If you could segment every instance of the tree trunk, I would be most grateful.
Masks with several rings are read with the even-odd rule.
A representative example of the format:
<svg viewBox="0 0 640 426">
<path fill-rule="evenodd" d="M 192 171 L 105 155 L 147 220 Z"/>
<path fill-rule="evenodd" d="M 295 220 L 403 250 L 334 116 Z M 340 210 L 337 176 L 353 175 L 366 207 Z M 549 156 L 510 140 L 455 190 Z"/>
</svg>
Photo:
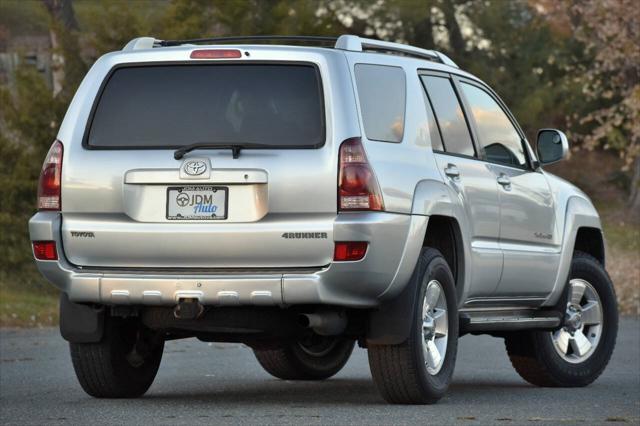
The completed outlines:
<svg viewBox="0 0 640 426">
<path fill-rule="evenodd" d="M 49 31 L 51 46 L 51 69 L 52 75 L 53 97 L 57 96 L 62 90 L 64 82 L 64 58 L 60 51 L 61 51 L 59 41 L 56 33 L 51 27 Z"/>
<path fill-rule="evenodd" d="M 87 70 L 85 65 L 81 58 L 78 37 L 78 26 L 73 7 L 72 0 L 41 0 L 51 16 L 50 31 L 49 29 L 52 51 L 52 62 L 53 90 L 54 96 L 61 94 L 71 96 Z"/>
<path fill-rule="evenodd" d="M 631 213 L 637 217 L 640 212 L 640 154 L 635 159 L 632 168 L 632 174 L 630 190 L 630 196 L 628 201 Z"/>
<path fill-rule="evenodd" d="M 461 57 L 465 49 L 465 43 L 457 20 L 455 16 L 455 3 L 451 0 L 446 0 L 441 3 L 440 8 L 444 15 L 446 28 L 449 34 L 450 51 Z"/>
<path fill-rule="evenodd" d="M 72 0 L 42 0 L 49 13 L 54 20 L 61 23 L 66 29 L 73 30 L 79 30 L 73 7 Z"/>
<path fill-rule="evenodd" d="M 418 46 L 422 47 L 426 49 L 435 49 L 435 44 L 433 34 L 433 26 L 431 20 L 431 13 L 424 19 L 420 21 L 415 24 L 414 33 L 414 40 L 409 40 L 410 44 L 414 44 Z"/>
</svg>

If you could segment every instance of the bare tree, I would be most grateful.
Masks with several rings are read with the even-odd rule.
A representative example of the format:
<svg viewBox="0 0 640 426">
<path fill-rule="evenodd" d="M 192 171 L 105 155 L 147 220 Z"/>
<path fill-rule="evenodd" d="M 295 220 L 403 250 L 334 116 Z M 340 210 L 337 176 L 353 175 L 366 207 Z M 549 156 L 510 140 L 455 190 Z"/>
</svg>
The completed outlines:
<svg viewBox="0 0 640 426">
<path fill-rule="evenodd" d="M 73 7 L 72 0 L 42 0 L 51 18 L 50 34 L 52 53 L 53 92 L 55 97 L 61 93 L 69 95 L 79 83 L 86 70 L 86 66 L 81 58 L 78 37 L 78 26 Z"/>
</svg>

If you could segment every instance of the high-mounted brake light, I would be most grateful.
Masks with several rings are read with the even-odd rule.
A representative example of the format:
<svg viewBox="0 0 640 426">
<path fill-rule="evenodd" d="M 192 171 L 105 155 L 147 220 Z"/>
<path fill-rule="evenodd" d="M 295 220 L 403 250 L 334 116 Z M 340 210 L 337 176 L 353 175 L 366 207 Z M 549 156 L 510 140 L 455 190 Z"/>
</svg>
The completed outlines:
<svg viewBox="0 0 640 426">
<path fill-rule="evenodd" d="M 32 242 L 34 255 L 37 260 L 57 260 L 58 258 L 55 241 L 36 241 Z"/>
<path fill-rule="evenodd" d="M 234 49 L 203 49 L 201 50 L 195 50 L 191 52 L 190 57 L 192 59 L 213 59 L 236 58 L 240 58 L 242 55 L 240 50 Z"/>
<path fill-rule="evenodd" d="M 38 187 L 38 210 L 50 210 L 59 211 L 61 208 L 61 175 L 62 169 L 63 147 L 62 143 L 56 140 L 52 145 L 48 152 L 42 167 Z"/>
<path fill-rule="evenodd" d="M 367 242 L 335 242 L 334 261 L 357 261 L 363 259 L 365 255 L 367 250 L 368 244 Z"/>
<path fill-rule="evenodd" d="M 339 154 L 339 169 L 338 206 L 339 210 L 368 210 L 383 211 L 384 207 L 380 189 L 376 180 L 375 175 L 368 161 L 360 139 L 361 138 L 352 138 L 346 140 L 341 144 Z"/>
</svg>

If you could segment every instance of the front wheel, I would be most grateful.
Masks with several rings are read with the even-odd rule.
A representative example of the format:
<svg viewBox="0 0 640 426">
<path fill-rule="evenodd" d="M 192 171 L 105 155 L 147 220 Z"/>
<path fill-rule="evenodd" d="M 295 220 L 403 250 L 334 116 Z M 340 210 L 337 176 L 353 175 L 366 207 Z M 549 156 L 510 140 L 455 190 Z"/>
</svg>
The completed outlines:
<svg viewBox="0 0 640 426">
<path fill-rule="evenodd" d="M 514 368 L 522 378 L 534 385 L 552 387 L 576 387 L 585 386 L 596 380 L 608 363 L 615 346 L 618 324 L 617 303 L 613 285 L 603 266 L 595 259 L 587 254 L 576 251 L 572 262 L 563 328 L 552 332 L 537 331 L 514 333 L 505 338 L 507 352 Z"/>
<path fill-rule="evenodd" d="M 422 252 L 411 280 L 411 285 L 418 289 L 413 308 L 414 316 L 409 337 L 404 343 L 397 345 L 372 345 L 368 348 L 369 364 L 375 384 L 386 401 L 398 404 L 429 404 L 437 402 L 445 393 L 450 383 L 454 369 L 457 351 L 458 319 L 455 283 L 449 267 L 439 251 L 426 247 Z"/>
</svg>

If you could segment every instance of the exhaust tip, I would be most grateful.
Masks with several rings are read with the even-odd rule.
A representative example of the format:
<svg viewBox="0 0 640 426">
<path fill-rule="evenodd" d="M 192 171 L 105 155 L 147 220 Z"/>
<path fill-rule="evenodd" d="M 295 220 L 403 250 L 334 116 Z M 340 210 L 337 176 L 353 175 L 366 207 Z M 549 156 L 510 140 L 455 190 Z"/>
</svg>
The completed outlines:
<svg viewBox="0 0 640 426">
<path fill-rule="evenodd" d="M 299 314 L 297 318 L 297 321 L 299 325 L 305 328 L 308 328 L 310 325 L 310 320 L 307 314 Z"/>
<path fill-rule="evenodd" d="M 317 334 L 326 336 L 339 335 L 346 329 L 347 319 L 343 312 L 329 311 L 324 311 L 311 314 L 300 314 L 298 317 L 298 323 L 305 328 L 310 328 Z"/>
</svg>

